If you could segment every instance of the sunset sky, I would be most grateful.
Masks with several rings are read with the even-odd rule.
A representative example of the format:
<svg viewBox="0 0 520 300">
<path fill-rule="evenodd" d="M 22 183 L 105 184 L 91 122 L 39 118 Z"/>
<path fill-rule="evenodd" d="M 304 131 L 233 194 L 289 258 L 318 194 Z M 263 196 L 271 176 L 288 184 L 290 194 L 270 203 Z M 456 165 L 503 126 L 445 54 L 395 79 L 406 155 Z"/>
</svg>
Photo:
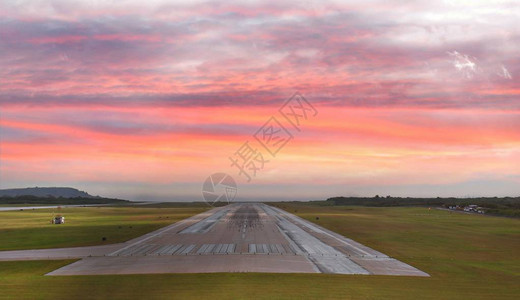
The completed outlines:
<svg viewBox="0 0 520 300">
<path fill-rule="evenodd" d="M 225 172 L 237 180 L 239 200 L 322 199 L 335 196 L 520 196 L 520 2 L 514 1 L 391 1 L 267 1 L 241 1 L 231 5 L 216 1 L 6 1 L 0 2 L 0 188 L 40 186 L 71 186 L 93 194 L 135 200 L 201 201 L 202 182 L 212 173 Z M 273 157 L 253 135 L 273 116 L 293 137 Z M 246 142 L 267 161 L 249 181 L 230 160 Z M 296 130 L 278 110 L 298 91 L 314 109 Z"/>
</svg>

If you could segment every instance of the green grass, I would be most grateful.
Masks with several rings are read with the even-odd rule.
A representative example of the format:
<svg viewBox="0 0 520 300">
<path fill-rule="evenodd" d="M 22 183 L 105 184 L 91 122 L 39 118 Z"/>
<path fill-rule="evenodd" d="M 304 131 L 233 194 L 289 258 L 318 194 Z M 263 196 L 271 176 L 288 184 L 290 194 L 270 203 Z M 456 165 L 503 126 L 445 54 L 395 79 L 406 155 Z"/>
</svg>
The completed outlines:
<svg viewBox="0 0 520 300">
<path fill-rule="evenodd" d="M 388 276 L 338 275 L 316 274 L 270 274 L 248 273 L 119 275 L 91 276 L 41 276 L 64 265 L 71 261 L 46 261 L 0 262 L 0 298 L 29 299 L 67 298 L 74 299 L 262 299 L 489 299 L 517 299 L 520 294 L 520 220 L 514 219 L 461 214 L 417 208 L 319 207 L 303 204 L 278 204 L 289 211 L 347 236 L 412 265 L 430 274 L 431 278 Z"/>
<path fill-rule="evenodd" d="M 79 207 L 55 209 L 46 209 L 0 212 L 0 250 L 12 250 L 84 246 L 123 242 L 196 214 L 207 210 L 208 207 L 153 208 L 138 206 L 140 207 Z M 65 216 L 66 224 L 54 225 L 49 222 L 56 213 Z M 105 242 L 101 239 L 105 237 Z"/>
</svg>

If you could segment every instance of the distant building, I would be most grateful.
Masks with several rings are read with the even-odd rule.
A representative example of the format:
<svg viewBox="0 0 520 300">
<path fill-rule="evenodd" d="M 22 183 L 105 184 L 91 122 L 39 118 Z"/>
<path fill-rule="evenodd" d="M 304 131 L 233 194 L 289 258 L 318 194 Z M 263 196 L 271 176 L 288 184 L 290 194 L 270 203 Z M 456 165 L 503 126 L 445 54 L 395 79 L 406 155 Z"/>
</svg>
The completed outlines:
<svg viewBox="0 0 520 300">
<path fill-rule="evenodd" d="M 57 216 L 53 218 L 52 223 L 55 224 L 64 224 L 65 222 L 65 217 L 61 216 Z"/>
<path fill-rule="evenodd" d="M 480 207 L 477 205 L 469 205 L 463 208 L 465 209 L 462 209 L 466 212 L 474 212 L 478 213 L 483 214 L 485 213 L 484 208 Z"/>
</svg>

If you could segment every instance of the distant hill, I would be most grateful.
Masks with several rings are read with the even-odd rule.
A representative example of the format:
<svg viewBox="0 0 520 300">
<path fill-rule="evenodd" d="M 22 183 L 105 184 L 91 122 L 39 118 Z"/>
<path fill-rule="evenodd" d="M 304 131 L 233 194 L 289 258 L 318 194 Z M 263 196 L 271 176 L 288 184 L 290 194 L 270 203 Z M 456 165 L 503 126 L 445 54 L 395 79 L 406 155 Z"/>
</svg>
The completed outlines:
<svg viewBox="0 0 520 300">
<path fill-rule="evenodd" d="M 26 188 L 4 189 L 0 189 L 0 197 L 9 197 L 30 196 L 50 198 L 75 198 L 79 197 L 84 198 L 98 198 L 91 195 L 86 192 L 73 188 L 67 187 L 33 187 L 31 188 Z"/>
<path fill-rule="evenodd" d="M 129 201 L 125 200 L 93 196 L 83 191 L 68 187 L 35 187 L 33 188 L 1 189 L 0 192 L 0 204 L 43 204 L 66 205 L 71 205 L 76 204 L 80 205 L 85 204 L 103 204 L 128 203 Z"/>
</svg>

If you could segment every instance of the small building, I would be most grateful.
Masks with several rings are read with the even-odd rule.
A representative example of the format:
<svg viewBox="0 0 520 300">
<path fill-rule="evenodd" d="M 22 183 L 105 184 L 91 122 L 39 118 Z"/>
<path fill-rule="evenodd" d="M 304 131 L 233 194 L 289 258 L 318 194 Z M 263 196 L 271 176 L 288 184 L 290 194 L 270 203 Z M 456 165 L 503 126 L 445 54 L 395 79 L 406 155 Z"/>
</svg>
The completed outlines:
<svg viewBox="0 0 520 300">
<path fill-rule="evenodd" d="M 485 213 L 485 209 L 482 207 L 477 206 L 479 205 L 469 205 L 463 208 L 465 209 L 462 209 L 466 212 L 471 212 L 483 214 Z"/>
<path fill-rule="evenodd" d="M 65 222 L 65 217 L 61 216 L 57 216 L 53 218 L 52 223 L 55 224 L 64 224 Z"/>
</svg>

